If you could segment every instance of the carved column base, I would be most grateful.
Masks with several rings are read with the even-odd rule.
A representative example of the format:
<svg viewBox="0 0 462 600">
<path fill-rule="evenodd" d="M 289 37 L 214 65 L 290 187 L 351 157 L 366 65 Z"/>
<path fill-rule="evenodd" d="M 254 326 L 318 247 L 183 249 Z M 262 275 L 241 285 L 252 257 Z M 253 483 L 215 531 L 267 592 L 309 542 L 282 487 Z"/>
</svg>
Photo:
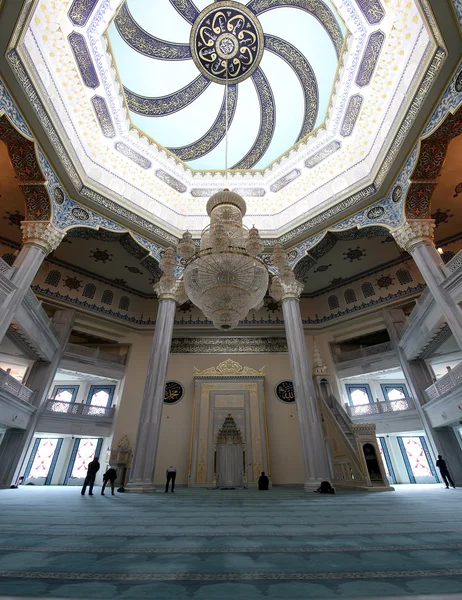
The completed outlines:
<svg viewBox="0 0 462 600">
<path fill-rule="evenodd" d="M 156 488 L 152 482 L 148 482 L 144 483 L 140 482 L 134 482 L 136 483 L 129 482 L 125 487 L 125 492 L 128 493 L 147 493 L 147 494 L 156 492 Z"/>
</svg>

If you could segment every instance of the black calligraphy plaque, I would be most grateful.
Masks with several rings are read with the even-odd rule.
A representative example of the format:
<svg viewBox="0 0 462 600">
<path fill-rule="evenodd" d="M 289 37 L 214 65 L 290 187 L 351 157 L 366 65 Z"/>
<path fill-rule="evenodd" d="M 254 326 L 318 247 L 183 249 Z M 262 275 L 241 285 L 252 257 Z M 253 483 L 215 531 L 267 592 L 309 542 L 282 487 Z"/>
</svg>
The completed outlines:
<svg viewBox="0 0 462 600">
<path fill-rule="evenodd" d="M 285 403 L 291 403 L 295 402 L 295 395 L 294 391 L 293 382 L 286 380 L 287 381 L 282 381 L 276 386 L 275 390 L 276 396 L 277 394 L 278 399 Z"/>
<path fill-rule="evenodd" d="M 175 381 L 168 381 L 165 388 L 164 403 L 167 404 L 174 404 L 180 401 L 184 394 L 184 390 L 183 386 L 179 383 Z"/>
</svg>

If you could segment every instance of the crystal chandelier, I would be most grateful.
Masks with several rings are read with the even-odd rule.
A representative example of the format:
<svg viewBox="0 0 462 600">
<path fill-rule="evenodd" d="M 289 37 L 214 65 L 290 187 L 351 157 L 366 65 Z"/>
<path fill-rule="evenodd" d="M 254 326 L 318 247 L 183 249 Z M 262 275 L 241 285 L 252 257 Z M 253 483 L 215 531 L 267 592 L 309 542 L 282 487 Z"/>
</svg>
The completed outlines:
<svg viewBox="0 0 462 600">
<path fill-rule="evenodd" d="M 257 257 L 263 246 L 257 229 L 253 227 L 249 230 L 241 223 L 246 211 L 244 198 L 226 189 L 215 194 L 207 201 L 207 212 L 210 218 L 210 225 L 204 229 L 201 236 L 200 248 L 197 252 L 189 232 L 184 233 L 182 239 L 178 245 L 178 251 L 186 263 L 183 275 L 184 290 L 189 298 L 219 330 L 228 330 L 235 328 L 251 309 L 259 307 L 265 295 L 268 285 L 268 271 L 266 265 Z"/>
</svg>

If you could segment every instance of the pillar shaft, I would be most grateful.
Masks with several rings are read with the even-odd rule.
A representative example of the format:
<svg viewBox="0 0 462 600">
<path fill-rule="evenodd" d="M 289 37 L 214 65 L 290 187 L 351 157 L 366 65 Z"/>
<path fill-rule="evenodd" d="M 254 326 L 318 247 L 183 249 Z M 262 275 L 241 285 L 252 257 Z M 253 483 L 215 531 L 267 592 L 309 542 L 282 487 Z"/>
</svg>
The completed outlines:
<svg viewBox="0 0 462 600">
<path fill-rule="evenodd" d="M 321 426 L 316 393 L 313 382 L 298 298 L 286 298 L 282 303 L 286 335 L 288 347 L 291 370 L 294 386 L 298 419 L 302 446 L 305 474 L 305 490 L 310 491 L 318 488 L 321 481 L 330 479 L 328 464 Z"/>
<path fill-rule="evenodd" d="M 17 311 L 30 287 L 33 280 L 47 254 L 43 248 L 32 244 L 24 244 L 14 263 L 15 270 L 10 280 L 15 284 L 16 288 L 8 297 L 0 310 L 0 342 L 2 341 L 14 317 L 15 312 Z"/>
<path fill-rule="evenodd" d="M 49 391 L 54 379 L 74 324 L 75 316 L 75 311 L 57 311 L 53 318 L 53 324 L 58 337 L 59 347 L 53 358 L 52 362 L 48 363 L 37 361 L 32 368 L 26 384 L 31 389 L 36 392 L 32 403 L 36 406 L 36 411 L 32 417 L 26 430 L 12 429 L 7 431 L 0 447 L 0 487 L 9 487 L 21 474 L 24 459 L 48 399 Z"/>
<path fill-rule="evenodd" d="M 458 345 L 462 350 L 462 311 L 459 305 L 454 301 L 449 292 L 445 290 L 442 284 L 447 275 L 444 264 L 434 245 L 430 239 L 426 239 L 409 247 L 409 251 L 424 279 L 435 301 L 441 309 L 449 327 Z"/>
<path fill-rule="evenodd" d="M 421 360 L 408 361 L 399 344 L 401 333 L 406 321 L 403 309 L 384 309 L 383 313 L 384 319 L 389 335 L 392 346 L 398 357 L 411 394 L 414 399 L 416 407 L 429 443 L 435 462 L 437 454 L 441 453 L 447 462 L 449 470 L 457 485 L 462 485 L 462 452 L 451 427 L 446 427 L 434 429 L 423 407 L 427 400 L 424 390 L 430 386 L 433 382 L 426 363 Z"/>
<path fill-rule="evenodd" d="M 148 367 L 148 372 L 144 392 L 137 436 L 129 481 L 126 490 L 136 492 L 155 492 L 154 480 L 157 450 L 158 446 L 168 364 L 173 328 L 176 304 L 173 299 L 160 299 L 153 342 Z"/>
</svg>

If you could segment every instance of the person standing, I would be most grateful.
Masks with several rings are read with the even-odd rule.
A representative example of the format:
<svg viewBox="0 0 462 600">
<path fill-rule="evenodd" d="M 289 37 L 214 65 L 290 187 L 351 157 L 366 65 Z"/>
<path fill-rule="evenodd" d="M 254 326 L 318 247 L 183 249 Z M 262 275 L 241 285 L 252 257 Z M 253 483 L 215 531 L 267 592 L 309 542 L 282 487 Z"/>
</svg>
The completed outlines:
<svg viewBox="0 0 462 600">
<path fill-rule="evenodd" d="M 447 467 L 446 462 L 441 455 L 438 455 L 438 459 L 435 465 L 439 468 L 441 476 L 443 480 L 446 485 L 446 489 L 449 489 L 449 485 L 450 485 L 455 489 L 455 485 L 451 477 Z"/>
<path fill-rule="evenodd" d="M 261 472 L 261 474 L 258 480 L 258 489 L 261 490 L 268 490 L 269 488 L 269 479 L 265 474 L 265 472 Z"/>
<path fill-rule="evenodd" d="M 101 491 L 101 495 L 104 495 L 104 491 L 106 486 L 108 482 L 110 482 L 111 488 L 111 495 L 114 495 L 114 483 L 117 478 L 117 470 L 111 467 L 103 474 L 103 485 Z"/>
<path fill-rule="evenodd" d="M 171 492 L 173 493 L 174 491 L 176 475 L 176 470 L 177 469 L 172 466 L 171 466 L 167 469 L 166 474 L 167 481 L 166 482 L 165 493 L 167 493 L 169 488 L 169 484 L 171 480 Z"/>
<path fill-rule="evenodd" d="M 93 497 L 93 488 L 95 481 L 96 475 L 100 468 L 100 464 L 97 456 L 88 464 L 87 470 L 87 474 L 82 488 L 81 495 L 85 495 L 86 488 L 89 486 L 89 495 Z"/>
</svg>

